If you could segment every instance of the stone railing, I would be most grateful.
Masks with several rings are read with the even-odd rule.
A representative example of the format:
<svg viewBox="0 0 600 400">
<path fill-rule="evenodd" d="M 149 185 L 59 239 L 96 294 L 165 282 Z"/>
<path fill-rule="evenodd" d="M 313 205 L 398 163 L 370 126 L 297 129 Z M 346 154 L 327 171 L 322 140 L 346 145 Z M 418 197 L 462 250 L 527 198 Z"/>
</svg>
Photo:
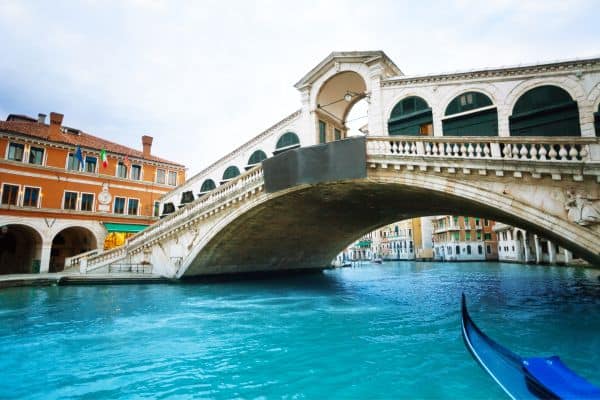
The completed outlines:
<svg viewBox="0 0 600 400">
<path fill-rule="evenodd" d="M 70 257 L 65 258 L 65 264 L 67 268 L 79 268 L 80 266 L 80 261 L 85 258 L 87 258 L 96 254 L 102 250 L 98 249 L 95 249 L 87 252 L 81 253 L 77 255 Z"/>
<path fill-rule="evenodd" d="M 80 269 L 82 273 L 90 272 L 114 263 L 126 257 L 129 251 L 146 243 L 150 240 L 159 236 L 169 231 L 175 227 L 206 211 L 219 206 L 231 198 L 259 186 L 263 184 L 263 173 L 262 166 L 258 166 L 209 192 L 164 218 L 142 231 L 128 239 L 125 245 L 120 247 L 116 248 L 87 257 L 82 257 L 80 263 Z"/>
<path fill-rule="evenodd" d="M 562 137 L 558 138 L 548 137 L 423 137 L 394 136 L 390 137 L 367 137 L 367 155 L 384 155 L 414 157 L 434 157 L 507 160 L 526 161 L 575 162 L 588 161 L 590 157 L 590 145 L 598 143 L 598 138 L 589 137 Z"/>
</svg>

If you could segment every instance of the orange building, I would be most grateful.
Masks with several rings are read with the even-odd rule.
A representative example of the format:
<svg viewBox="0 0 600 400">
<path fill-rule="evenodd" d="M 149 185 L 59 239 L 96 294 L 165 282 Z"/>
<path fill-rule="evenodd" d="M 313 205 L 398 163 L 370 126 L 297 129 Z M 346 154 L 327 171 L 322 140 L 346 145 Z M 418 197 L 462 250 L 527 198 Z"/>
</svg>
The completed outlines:
<svg viewBox="0 0 600 400">
<path fill-rule="evenodd" d="M 151 155 L 152 137 L 142 136 L 142 151 L 120 145 L 63 125 L 63 115 L 51 112 L 49 125 L 45 122 L 46 116 L 41 114 L 36 118 L 11 114 L 0 125 L 0 274 L 57 271 L 63 270 L 68 258 L 83 252 L 120 245 L 127 236 L 139 231 L 155 221 L 159 215 L 159 198 L 185 180 L 185 166 Z M 107 163 L 103 166 L 103 154 Z"/>
<path fill-rule="evenodd" d="M 497 243 L 498 241 L 496 232 L 494 230 L 495 221 L 476 217 L 443 215 L 432 218 L 433 227 L 434 258 L 438 260 L 455 261 L 494 260 L 498 259 Z"/>
</svg>

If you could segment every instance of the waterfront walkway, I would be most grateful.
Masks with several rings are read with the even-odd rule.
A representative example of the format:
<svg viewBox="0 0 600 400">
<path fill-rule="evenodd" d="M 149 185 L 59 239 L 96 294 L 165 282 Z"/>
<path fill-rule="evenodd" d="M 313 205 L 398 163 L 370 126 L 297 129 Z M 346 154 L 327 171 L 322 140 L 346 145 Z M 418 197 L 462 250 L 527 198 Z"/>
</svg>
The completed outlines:
<svg viewBox="0 0 600 400">
<path fill-rule="evenodd" d="M 9 287 L 26 286 L 43 286 L 60 285 L 83 284 L 110 284 L 133 283 L 165 283 L 170 281 L 158 275 L 149 274 L 129 273 L 119 273 L 86 275 L 73 270 L 53 273 L 25 274 L 20 274 L 0 275 L 0 289 Z"/>
</svg>

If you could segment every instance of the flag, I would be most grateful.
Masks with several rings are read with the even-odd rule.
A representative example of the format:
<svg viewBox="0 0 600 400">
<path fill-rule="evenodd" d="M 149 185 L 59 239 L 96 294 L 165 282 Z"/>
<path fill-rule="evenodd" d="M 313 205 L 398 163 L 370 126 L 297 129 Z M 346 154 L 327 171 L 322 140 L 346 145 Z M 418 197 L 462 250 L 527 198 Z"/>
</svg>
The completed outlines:
<svg viewBox="0 0 600 400">
<path fill-rule="evenodd" d="M 79 147 L 81 146 L 77 146 L 75 154 L 75 157 L 79 160 L 79 164 L 80 168 L 82 166 L 84 162 L 81 148 Z"/>
<path fill-rule="evenodd" d="M 102 163 L 103 168 L 107 168 L 108 166 L 108 162 L 106 153 L 105 149 L 102 149 L 101 151 L 101 155 L 100 155 Z"/>
</svg>

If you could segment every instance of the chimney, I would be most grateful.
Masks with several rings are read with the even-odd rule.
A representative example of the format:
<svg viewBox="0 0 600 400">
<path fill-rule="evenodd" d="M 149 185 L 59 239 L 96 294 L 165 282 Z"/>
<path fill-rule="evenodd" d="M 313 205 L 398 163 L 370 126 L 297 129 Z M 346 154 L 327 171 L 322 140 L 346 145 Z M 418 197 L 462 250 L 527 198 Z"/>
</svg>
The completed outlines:
<svg viewBox="0 0 600 400">
<path fill-rule="evenodd" d="M 63 119 L 63 114 L 58 113 L 54 112 L 50 112 L 50 116 L 49 139 L 59 139 L 61 135 L 61 126 Z"/>
<path fill-rule="evenodd" d="M 38 123 L 41 124 L 45 124 L 46 114 L 40 113 L 38 113 Z"/>
<path fill-rule="evenodd" d="M 145 157 L 149 157 L 151 154 L 151 150 L 153 139 L 153 137 L 145 135 L 143 137 L 142 135 L 143 155 Z"/>
</svg>

